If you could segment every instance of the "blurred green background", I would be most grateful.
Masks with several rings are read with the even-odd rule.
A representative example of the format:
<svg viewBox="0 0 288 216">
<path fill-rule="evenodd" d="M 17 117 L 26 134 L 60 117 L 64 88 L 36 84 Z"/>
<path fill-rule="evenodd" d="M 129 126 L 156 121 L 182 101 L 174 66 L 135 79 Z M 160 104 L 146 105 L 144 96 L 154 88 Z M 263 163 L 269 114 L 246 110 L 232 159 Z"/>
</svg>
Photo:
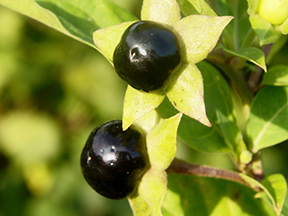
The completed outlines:
<svg viewBox="0 0 288 216">
<path fill-rule="evenodd" d="M 89 134 L 92 129 L 103 122 L 122 118 L 122 106 L 126 85 L 115 73 L 109 62 L 94 49 L 82 44 L 39 23 L 5 8 L 0 7 L 0 216 L 92 216 L 132 215 L 127 199 L 116 201 L 106 199 L 94 192 L 83 179 L 79 163 L 81 151 Z M 234 168 L 228 155 L 217 154 L 202 154 L 189 149 L 179 141 L 178 156 L 193 162 L 227 168 Z M 287 145 L 282 144 L 277 147 L 263 151 L 265 170 L 269 173 L 281 172 L 287 177 Z M 115 2 L 139 16 L 141 1 L 125 0 Z"/>
</svg>

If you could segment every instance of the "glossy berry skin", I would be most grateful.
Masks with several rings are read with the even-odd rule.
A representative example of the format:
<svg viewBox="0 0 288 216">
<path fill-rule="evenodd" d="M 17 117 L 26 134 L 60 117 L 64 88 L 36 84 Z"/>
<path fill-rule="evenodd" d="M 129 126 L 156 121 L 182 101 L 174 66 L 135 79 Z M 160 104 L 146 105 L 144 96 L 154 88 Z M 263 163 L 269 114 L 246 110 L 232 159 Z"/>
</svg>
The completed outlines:
<svg viewBox="0 0 288 216">
<path fill-rule="evenodd" d="M 136 89 L 147 92 L 164 90 L 163 89 L 170 83 L 172 74 L 177 70 L 181 62 L 181 45 L 178 38 L 171 28 L 167 27 L 166 25 L 151 21 L 140 21 L 135 23 L 134 23 L 127 28 L 114 52 L 113 59 L 115 69 L 118 75 L 131 86 Z"/>
<path fill-rule="evenodd" d="M 146 149 L 145 139 L 143 135 L 136 127 L 132 126 L 125 131 L 122 131 L 122 121 L 116 120 L 104 124 L 92 131 L 83 149 L 81 156 L 81 167 L 83 176 L 91 187 L 97 192 L 106 198 L 115 199 L 122 199 L 133 193 L 141 178 L 144 173 L 149 166 L 148 157 Z"/>
</svg>

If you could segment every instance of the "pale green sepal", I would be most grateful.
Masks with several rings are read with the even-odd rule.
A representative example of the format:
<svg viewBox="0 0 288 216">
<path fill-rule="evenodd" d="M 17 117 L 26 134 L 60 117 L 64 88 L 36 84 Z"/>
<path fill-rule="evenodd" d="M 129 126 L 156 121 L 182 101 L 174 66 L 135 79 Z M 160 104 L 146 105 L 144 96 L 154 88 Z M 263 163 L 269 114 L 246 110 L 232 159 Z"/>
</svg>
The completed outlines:
<svg viewBox="0 0 288 216">
<path fill-rule="evenodd" d="M 139 91 L 135 89 L 128 85 L 125 96 L 123 108 L 123 126 L 122 124 L 123 130 L 126 130 L 133 122 L 137 120 L 146 114 L 158 107 L 164 99 L 165 95 L 158 94 L 154 93 L 148 93 Z"/>
<path fill-rule="evenodd" d="M 232 19 L 233 17 L 229 16 L 217 17 L 212 17 L 200 15 L 192 15 L 184 18 L 178 22 L 176 26 L 174 26 L 177 31 L 180 35 L 183 42 L 184 47 L 184 52 L 186 53 L 187 59 L 189 63 L 196 63 L 206 58 L 208 54 L 212 51 L 216 44 L 223 30 L 226 26 Z"/>
<path fill-rule="evenodd" d="M 198 121 L 207 126 L 212 126 L 208 119 L 206 115 L 204 100 L 204 96 L 203 81 L 201 73 L 197 67 L 193 64 L 189 64 L 184 70 L 179 77 L 172 89 L 167 92 L 167 96 L 175 108 L 179 111 Z"/>
<path fill-rule="evenodd" d="M 174 158 L 176 154 L 177 149 L 176 144 L 177 131 L 182 115 L 183 114 L 179 113 L 174 116 L 168 119 L 161 119 L 159 123 L 155 126 L 147 136 L 147 149 L 151 166 L 160 170 L 165 170 L 170 164 Z"/>
<path fill-rule="evenodd" d="M 265 55 L 263 51 L 257 48 L 253 47 L 248 47 L 250 48 L 246 48 L 236 51 L 234 51 L 227 49 L 224 48 L 225 51 L 231 54 L 247 60 L 262 68 L 266 73 L 267 71 L 265 60 Z"/>
<path fill-rule="evenodd" d="M 258 189 L 256 188 L 261 188 L 263 191 L 258 192 L 255 196 L 257 198 L 263 198 L 263 192 L 265 193 L 271 202 L 277 215 L 280 215 L 283 207 L 286 194 L 287 190 L 287 184 L 285 179 L 282 174 L 277 174 L 271 175 L 267 177 L 260 182 L 259 182 L 252 178 L 248 176 L 241 173 L 240 174 L 241 178 L 249 184 L 250 184 L 251 188 Z"/>
<path fill-rule="evenodd" d="M 136 193 L 129 197 L 128 198 L 129 203 L 131 208 L 133 212 L 133 216 L 149 216 L 151 211 L 149 204 L 136 192 Z"/>
<path fill-rule="evenodd" d="M 282 24 L 280 29 L 282 34 L 286 35 L 287 33 L 288 35 L 288 19 L 286 19 L 283 24 Z"/>
<path fill-rule="evenodd" d="M 158 112 L 155 109 L 146 114 L 136 121 L 133 124 L 138 126 L 144 130 L 145 130 L 146 134 L 148 134 L 158 123 L 160 119 Z"/>
<path fill-rule="evenodd" d="M 120 41 L 121 38 L 124 32 L 131 24 L 135 22 L 136 21 L 129 21 L 131 22 L 126 22 L 116 25 L 101 29 L 98 30 L 93 33 L 93 39 L 94 43 L 101 53 L 112 63 L 113 61 L 113 54 L 116 47 Z"/>
<path fill-rule="evenodd" d="M 165 171 L 156 169 L 152 167 L 150 170 L 148 170 L 142 178 L 141 183 L 139 187 L 139 193 L 142 198 L 148 203 L 151 209 L 151 216 L 162 216 L 161 209 L 162 204 L 167 190 L 167 175 Z"/>
<path fill-rule="evenodd" d="M 256 15 L 251 15 L 249 18 L 250 22 L 258 37 L 260 45 L 262 46 L 263 45 L 273 43 L 277 41 L 280 37 L 281 35 L 280 31 L 275 30 L 271 23 L 268 22 L 261 18 L 259 14 L 254 14 Z"/>
<path fill-rule="evenodd" d="M 177 4 L 176 0 L 160 0 L 162 1 L 156 0 L 144 0 L 143 3 L 141 11 L 141 20 L 150 20 L 163 23 L 168 25 L 170 26 L 174 26 L 180 19 L 181 18 L 180 11 L 178 4 Z"/>
</svg>

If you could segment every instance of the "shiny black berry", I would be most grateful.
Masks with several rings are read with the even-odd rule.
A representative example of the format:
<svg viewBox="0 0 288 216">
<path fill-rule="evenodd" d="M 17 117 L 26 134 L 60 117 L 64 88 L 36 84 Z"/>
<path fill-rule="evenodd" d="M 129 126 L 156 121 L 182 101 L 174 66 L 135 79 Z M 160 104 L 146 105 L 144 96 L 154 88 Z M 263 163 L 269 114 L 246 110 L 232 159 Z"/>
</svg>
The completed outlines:
<svg viewBox="0 0 288 216">
<path fill-rule="evenodd" d="M 125 131 L 122 130 L 122 121 L 116 120 L 104 124 L 92 131 L 81 154 L 81 165 L 83 176 L 91 187 L 97 192 L 103 196 L 112 199 L 122 199 L 133 193 L 139 182 L 142 176 L 149 166 L 148 158 L 145 139 L 141 131 L 139 131 L 136 127 L 132 126 Z"/>
<path fill-rule="evenodd" d="M 171 28 L 167 27 L 166 25 L 151 21 L 140 21 L 135 23 L 134 23 L 127 28 L 122 37 L 114 52 L 113 59 L 115 69 L 118 75 L 130 85 L 136 89 L 148 92 L 161 90 L 169 84 L 171 80 L 171 76 L 177 69 L 181 62 L 181 46 L 178 38 Z"/>
</svg>

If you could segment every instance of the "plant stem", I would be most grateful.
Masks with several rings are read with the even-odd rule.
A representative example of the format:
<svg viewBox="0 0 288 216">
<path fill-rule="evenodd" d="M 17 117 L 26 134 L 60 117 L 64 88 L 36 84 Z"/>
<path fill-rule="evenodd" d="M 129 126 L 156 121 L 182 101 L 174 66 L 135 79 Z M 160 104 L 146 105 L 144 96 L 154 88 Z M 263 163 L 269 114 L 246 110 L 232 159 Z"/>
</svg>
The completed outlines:
<svg viewBox="0 0 288 216">
<path fill-rule="evenodd" d="M 243 180 L 239 174 L 239 173 L 233 171 L 216 168 L 206 166 L 202 165 L 197 165 L 189 163 L 179 159 L 175 158 L 171 164 L 166 171 L 168 173 L 174 173 L 181 174 L 194 175 L 204 177 L 216 178 L 221 179 L 232 181 L 238 183 L 239 183 L 248 187 L 251 188 L 249 184 Z"/>
</svg>

